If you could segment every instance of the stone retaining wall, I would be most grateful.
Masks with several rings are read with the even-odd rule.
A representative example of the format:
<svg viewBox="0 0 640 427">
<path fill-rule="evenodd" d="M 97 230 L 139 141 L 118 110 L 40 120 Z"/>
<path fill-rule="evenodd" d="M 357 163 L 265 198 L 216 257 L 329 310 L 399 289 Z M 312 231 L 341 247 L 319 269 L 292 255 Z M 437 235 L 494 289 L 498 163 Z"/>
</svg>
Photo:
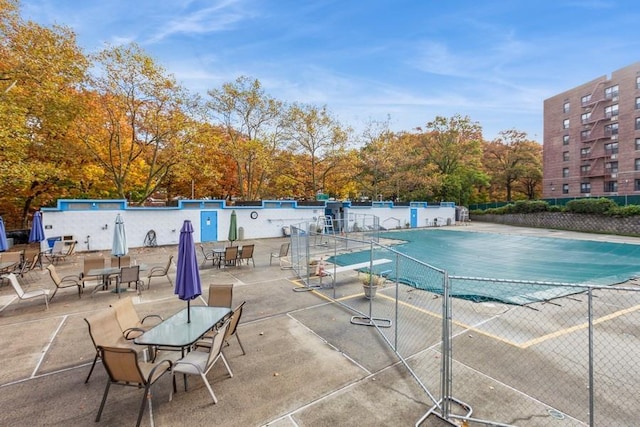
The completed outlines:
<svg viewBox="0 0 640 427">
<path fill-rule="evenodd" d="M 640 217 L 636 216 L 634 217 L 616 218 L 605 216 L 586 214 L 580 214 L 556 212 L 538 212 L 540 213 L 518 214 L 511 214 L 497 215 L 493 214 L 475 215 L 470 216 L 472 221 L 497 223 L 508 225 L 576 231 L 635 236 L 640 236 Z"/>
</svg>

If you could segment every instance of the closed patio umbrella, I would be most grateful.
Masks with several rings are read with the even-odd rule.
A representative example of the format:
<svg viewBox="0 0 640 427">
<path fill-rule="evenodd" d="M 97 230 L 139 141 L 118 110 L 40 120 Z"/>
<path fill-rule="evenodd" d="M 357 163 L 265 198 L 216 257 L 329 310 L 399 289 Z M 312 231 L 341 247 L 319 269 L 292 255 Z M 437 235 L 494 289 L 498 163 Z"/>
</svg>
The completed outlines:
<svg viewBox="0 0 640 427">
<path fill-rule="evenodd" d="M 8 249 L 8 244 L 6 236 L 6 232 L 4 223 L 2 217 L 0 217 L 0 252 L 5 251 Z"/>
<path fill-rule="evenodd" d="M 42 242 L 45 238 L 41 215 L 40 211 L 36 211 L 33 217 L 31 231 L 30 229 L 29 240 L 28 238 L 29 243 Z"/>
<path fill-rule="evenodd" d="M 190 301 L 195 298 L 201 295 L 201 280 L 199 275 L 198 264 L 193 236 L 193 227 L 190 220 L 185 220 L 180 232 L 178 251 L 176 280 L 174 293 L 178 295 L 181 300 L 187 301 L 188 315 L 188 323 L 190 323 Z"/>
<path fill-rule="evenodd" d="M 118 214 L 116 218 L 115 223 L 113 241 L 111 253 L 114 256 L 118 257 L 118 267 L 120 267 L 120 258 L 128 253 L 128 248 L 127 243 L 126 232 L 124 222 L 120 214 Z"/>
<path fill-rule="evenodd" d="M 228 239 L 231 243 L 233 246 L 233 242 L 237 240 L 238 236 L 237 235 L 237 218 L 235 210 L 233 210 L 230 217 L 230 226 L 228 235 Z"/>
</svg>

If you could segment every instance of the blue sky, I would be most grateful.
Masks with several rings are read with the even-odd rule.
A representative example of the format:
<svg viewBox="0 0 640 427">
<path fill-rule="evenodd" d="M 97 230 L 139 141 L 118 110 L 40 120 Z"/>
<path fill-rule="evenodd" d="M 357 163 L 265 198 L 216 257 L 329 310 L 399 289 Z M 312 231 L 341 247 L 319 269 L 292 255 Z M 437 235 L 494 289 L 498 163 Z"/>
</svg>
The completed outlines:
<svg viewBox="0 0 640 427">
<path fill-rule="evenodd" d="M 411 130 L 441 116 L 464 115 L 482 124 L 485 139 L 494 139 L 501 130 L 515 129 L 526 132 L 531 139 L 542 142 L 542 116 L 544 99 L 640 60 L 640 37 L 637 32 L 640 8 L 635 0 L 457 0 L 309 0 L 21 0 L 22 16 L 44 25 L 62 24 L 72 28 L 86 53 L 99 50 L 107 43 L 136 42 L 191 91 L 203 94 L 243 75 L 259 79 L 268 94 L 282 101 L 324 105 L 343 123 L 360 132 L 369 121 L 390 119 L 392 131 Z"/>
</svg>

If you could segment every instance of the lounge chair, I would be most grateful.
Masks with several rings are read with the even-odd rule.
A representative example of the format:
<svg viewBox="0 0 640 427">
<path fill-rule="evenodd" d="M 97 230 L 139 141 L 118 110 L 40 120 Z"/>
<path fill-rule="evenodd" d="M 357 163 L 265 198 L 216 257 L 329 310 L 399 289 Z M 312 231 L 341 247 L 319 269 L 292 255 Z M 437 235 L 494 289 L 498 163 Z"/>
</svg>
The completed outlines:
<svg viewBox="0 0 640 427">
<path fill-rule="evenodd" d="M 216 252 L 213 250 L 207 250 L 203 245 L 199 245 L 203 256 L 203 260 L 201 264 L 201 265 L 205 265 L 207 261 L 212 261 L 212 265 L 215 265 L 217 258 Z"/>
<path fill-rule="evenodd" d="M 214 403 L 217 403 L 217 399 L 206 376 L 216 362 L 221 358 L 230 376 L 234 376 L 221 350 L 226 332 L 229 327 L 229 320 L 221 326 L 211 338 L 204 338 L 200 341 L 208 341 L 209 345 L 205 347 L 208 351 L 191 351 L 184 357 L 175 362 L 172 369 L 173 379 L 175 383 L 175 374 L 195 375 L 199 375 L 207 388 L 212 398 Z M 186 390 L 186 379 L 185 381 L 185 392 Z"/>
<path fill-rule="evenodd" d="M 70 287 L 77 287 L 78 291 L 78 297 L 81 298 L 82 292 L 82 282 L 79 277 L 75 275 L 71 275 L 65 276 L 61 278 L 58 274 L 56 268 L 54 264 L 50 264 L 47 268 L 50 276 L 56 287 L 53 293 L 50 298 L 50 302 L 53 299 L 59 289 Z"/>
<path fill-rule="evenodd" d="M 71 256 L 75 253 L 75 249 L 76 241 L 56 241 L 53 248 L 51 253 L 47 256 L 51 263 L 55 263 L 61 261 L 65 261 L 67 257 Z"/>
<path fill-rule="evenodd" d="M 247 265 L 250 259 L 255 268 L 255 264 L 253 256 L 255 245 L 253 244 L 249 244 L 251 245 L 244 245 L 239 253 L 237 257 L 238 263 L 242 263 L 242 261 L 246 261 Z"/>
<path fill-rule="evenodd" d="M 233 284 L 211 284 L 209 287 L 208 295 L 208 299 L 207 306 L 227 307 L 231 310 L 232 304 L 233 288 Z"/>
<path fill-rule="evenodd" d="M 235 266 L 237 262 L 238 252 L 238 247 L 236 246 L 230 246 L 225 248 L 225 251 L 223 257 L 220 261 L 220 265 L 231 266 Z"/>
<path fill-rule="evenodd" d="M 115 310 L 115 315 L 123 335 L 126 340 L 132 340 L 139 336 L 147 330 L 156 325 L 146 325 L 143 323 L 149 319 L 157 319 L 162 322 L 163 318 L 159 315 L 155 314 L 147 315 L 141 319 L 135 308 L 131 297 L 118 300 L 109 306 Z"/>
<path fill-rule="evenodd" d="M 282 268 L 286 268 L 288 267 L 283 267 L 283 263 L 286 263 L 286 256 L 287 258 L 289 252 L 290 244 L 288 241 L 287 243 L 285 243 L 281 244 L 279 252 L 270 254 L 270 265 L 272 265 L 272 262 L 274 258 L 279 259 L 281 269 Z"/>
<path fill-rule="evenodd" d="M 96 350 L 95 357 L 85 382 L 88 383 L 97 361 L 100 357 L 99 347 L 120 347 L 132 349 L 139 353 L 144 351 L 143 347 L 137 346 L 131 341 L 126 340 L 117 318 L 115 309 L 110 307 L 109 309 L 96 312 L 84 319 L 88 326 L 89 330 L 89 334 Z"/>
<path fill-rule="evenodd" d="M 168 273 L 172 263 L 173 255 L 171 255 L 166 265 L 164 266 L 157 266 L 153 267 L 149 270 L 147 275 L 148 281 L 147 290 L 150 286 L 150 282 L 152 277 L 162 277 L 166 276 L 170 284 L 173 285 L 172 281 Z"/>
<path fill-rule="evenodd" d="M 14 273 L 10 273 L 2 277 L 8 279 L 18 296 L 20 300 L 24 300 L 33 298 L 37 298 L 44 295 L 45 306 L 46 304 L 46 309 L 48 309 L 48 301 L 49 289 L 41 289 L 33 290 L 25 292 L 22 288 L 17 277 Z"/>
<path fill-rule="evenodd" d="M 103 346 L 98 346 L 97 350 L 99 353 L 109 377 L 95 422 L 100 420 L 111 385 L 131 386 L 139 388 L 145 387 L 138 415 L 136 427 L 140 425 L 145 408 L 147 400 L 151 403 L 152 396 L 150 392 L 151 386 L 166 373 L 170 371 L 173 365 L 170 360 L 162 360 L 156 363 L 144 362 L 139 362 L 135 350 L 126 348 Z M 175 391 L 175 375 L 173 378 L 173 388 Z"/>
<path fill-rule="evenodd" d="M 143 282 L 140 278 L 140 266 L 137 265 L 133 266 L 122 267 L 120 270 L 120 274 L 117 278 L 118 282 L 118 288 L 121 288 L 122 284 L 126 283 L 130 287 L 132 282 L 135 284 L 135 288 L 138 293 L 140 293 L 143 286 Z M 119 290 L 122 292 L 122 289 Z"/>
</svg>

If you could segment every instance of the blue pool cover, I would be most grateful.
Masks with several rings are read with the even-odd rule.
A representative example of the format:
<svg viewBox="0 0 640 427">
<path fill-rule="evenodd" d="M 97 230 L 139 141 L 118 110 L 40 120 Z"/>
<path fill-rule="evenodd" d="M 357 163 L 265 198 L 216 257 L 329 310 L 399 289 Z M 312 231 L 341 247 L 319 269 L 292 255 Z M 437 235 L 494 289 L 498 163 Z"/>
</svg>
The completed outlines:
<svg viewBox="0 0 640 427">
<path fill-rule="evenodd" d="M 445 270 L 452 276 L 545 282 L 606 286 L 623 282 L 640 275 L 640 245 L 546 237 L 538 237 L 475 232 L 464 232 L 439 229 L 413 230 L 384 233 L 380 237 L 406 241 L 392 248 L 437 268 Z M 506 285 L 494 282 L 452 279 L 452 292 L 455 296 L 476 301 L 494 300 L 512 304 L 523 304 L 550 299 L 581 291 L 576 288 L 518 284 Z M 427 278 L 410 277 L 409 269 L 401 269 L 398 281 L 417 287 L 441 293 L 441 282 Z M 335 262 L 342 265 L 368 260 L 368 252 L 339 255 Z"/>
</svg>

